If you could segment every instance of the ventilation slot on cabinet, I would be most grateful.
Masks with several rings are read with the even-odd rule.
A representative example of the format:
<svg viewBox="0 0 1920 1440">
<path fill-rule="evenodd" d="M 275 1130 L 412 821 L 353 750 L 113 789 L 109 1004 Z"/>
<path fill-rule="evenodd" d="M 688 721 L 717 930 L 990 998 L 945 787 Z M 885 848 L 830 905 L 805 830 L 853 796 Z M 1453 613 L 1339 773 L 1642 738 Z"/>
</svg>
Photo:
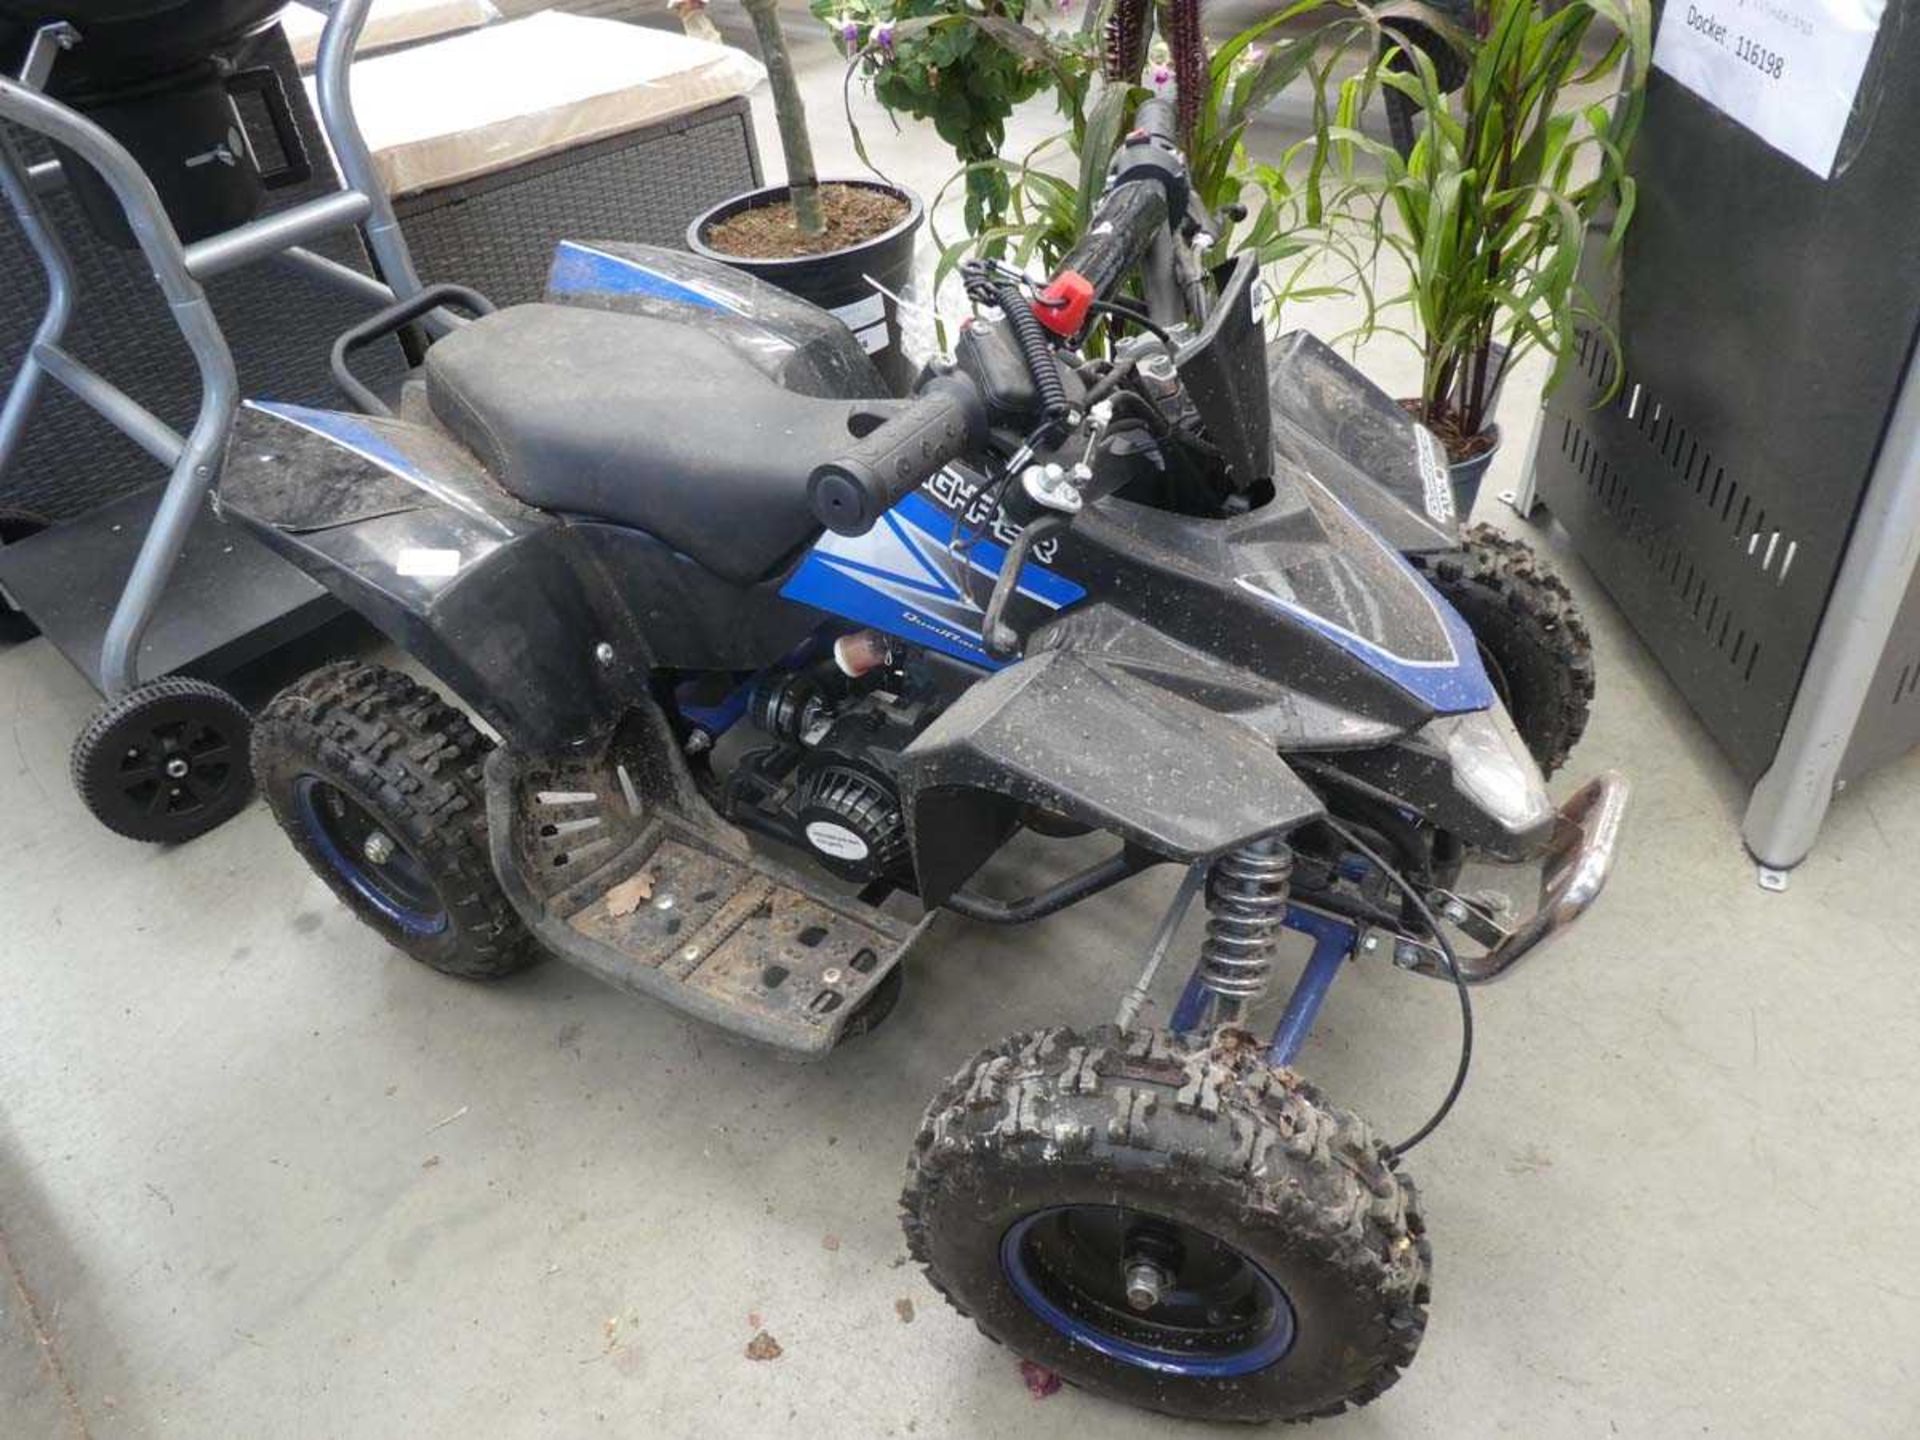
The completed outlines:
<svg viewBox="0 0 1920 1440">
<path fill-rule="evenodd" d="M 1891 694 L 1891 703 L 1899 705 L 1915 694 L 1916 690 L 1920 690 L 1920 660 L 1914 660 L 1903 667 Z"/>
<path fill-rule="evenodd" d="M 1578 332 L 1574 358 L 1601 396 L 1610 396 L 1611 404 L 1655 450 L 1679 479 L 1731 530 L 1733 543 L 1743 547 L 1749 560 L 1778 585 L 1786 582 L 1797 556 L 1798 541 L 1768 524 L 1765 510 L 1715 460 L 1711 452 L 1645 384 L 1616 369 L 1615 353 L 1600 333 L 1591 329 Z M 1627 478 L 1598 456 L 1592 440 L 1570 418 L 1563 421 L 1562 449 L 1607 513 L 1619 514 Z M 1631 506 L 1631 519 L 1639 519 L 1638 506 Z"/>
<path fill-rule="evenodd" d="M 1697 625 L 1746 682 L 1751 680 L 1761 647 L 1744 626 L 1735 626 L 1731 604 L 1714 591 L 1667 527 L 1649 514 L 1630 496 L 1625 475 L 1599 456 L 1598 448 L 1584 430 L 1569 418 L 1563 420 L 1560 448 L 1603 510 L 1616 518 L 1621 535 L 1641 551 L 1653 575 L 1662 580 L 1677 598 L 1682 612 Z M 1749 554 L 1764 572 L 1777 564 L 1779 579 L 1790 564 L 1796 543 L 1784 540 L 1779 531 L 1766 529 L 1764 510 L 1740 533 Z M 1740 526 L 1747 526 L 1748 512 L 1744 504 L 1737 518 Z M 1914 686 L 1920 686 L 1920 664 L 1916 664 Z"/>
</svg>

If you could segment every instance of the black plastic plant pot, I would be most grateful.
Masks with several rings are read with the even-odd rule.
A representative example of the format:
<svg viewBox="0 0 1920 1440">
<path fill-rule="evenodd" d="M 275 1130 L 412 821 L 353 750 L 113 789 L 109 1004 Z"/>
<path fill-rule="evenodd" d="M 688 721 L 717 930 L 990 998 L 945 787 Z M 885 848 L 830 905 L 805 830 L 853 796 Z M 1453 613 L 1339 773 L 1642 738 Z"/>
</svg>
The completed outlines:
<svg viewBox="0 0 1920 1440">
<path fill-rule="evenodd" d="M 712 227 L 739 213 L 788 200 L 788 185 L 770 186 L 726 201 L 697 217 L 687 229 L 688 247 L 698 255 L 735 267 L 834 313 L 857 336 L 893 394 L 906 394 L 919 368 L 904 351 L 896 296 L 912 279 L 915 238 L 924 216 L 921 200 L 909 190 L 872 180 L 826 180 L 821 183 L 875 190 L 898 197 L 909 207 L 903 220 L 885 232 L 848 248 L 817 255 L 759 259 L 724 253 L 709 246 L 704 238 Z"/>
<path fill-rule="evenodd" d="M 1463 526 L 1470 521 L 1482 481 L 1499 448 L 1501 436 L 1498 425 L 1492 425 L 1482 432 L 1489 442 L 1485 450 L 1465 460 L 1450 463 L 1448 467 L 1450 485 L 1453 493 L 1456 515 Z"/>
</svg>

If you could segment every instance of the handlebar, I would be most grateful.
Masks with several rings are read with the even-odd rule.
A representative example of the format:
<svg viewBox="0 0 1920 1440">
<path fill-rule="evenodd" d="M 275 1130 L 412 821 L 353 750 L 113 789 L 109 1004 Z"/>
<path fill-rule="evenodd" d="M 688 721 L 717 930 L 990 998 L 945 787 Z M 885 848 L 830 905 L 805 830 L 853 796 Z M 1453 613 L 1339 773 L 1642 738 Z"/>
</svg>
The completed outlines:
<svg viewBox="0 0 1920 1440">
<path fill-rule="evenodd" d="M 1143 101 L 1136 112 L 1134 130 L 1171 145 L 1177 145 L 1178 122 L 1176 105 L 1170 100 L 1156 96 Z"/>
<path fill-rule="evenodd" d="M 1040 294 L 1034 308 L 1039 319 L 1057 334 L 1070 337 L 1079 333 L 1094 302 L 1107 300 L 1140 262 L 1168 220 L 1167 194 L 1158 180 L 1142 178 L 1123 182 L 1104 193 L 1087 231 L 1064 258 L 1054 278 Z"/>
<path fill-rule="evenodd" d="M 1065 257 L 1034 305 L 1036 315 L 1053 333 L 1070 340 L 1080 335 L 1094 306 L 1109 299 L 1173 223 L 1186 219 L 1190 190 L 1185 160 L 1177 142 L 1177 117 L 1173 103 L 1157 97 L 1141 103 L 1132 128 L 1115 151 L 1108 186 L 1097 203 L 1085 232 Z"/>
<path fill-rule="evenodd" d="M 1177 142 L 1177 113 L 1171 101 L 1154 97 L 1139 106 L 1134 125 L 1116 150 L 1107 184 L 1084 235 L 1068 253 L 1055 277 L 1033 302 L 1031 316 L 1059 336 L 1072 340 L 1081 332 L 1095 303 L 1109 298 L 1154 245 L 1188 216 L 1190 191 L 1185 160 Z M 897 503 L 939 473 L 945 465 L 983 447 L 989 439 L 989 413 L 980 389 L 964 372 L 937 375 L 913 399 L 860 439 L 840 458 L 817 465 L 809 476 L 808 497 L 813 516 L 826 528 L 842 535 L 864 535 Z M 1044 368 L 1030 356 L 1036 387 L 1044 393 Z M 1031 336 L 1042 360 L 1048 359 L 1044 335 Z"/>
<path fill-rule="evenodd" d="M 808 496 L 813 515 L 827 528 L 842 535 L 860 535 L 869 531 L 890 508 L 936 475 L 948 463 L 987 443 L 988 412 L 976 385 L 961 374 L 938 375 L 904 407 L 854 444 L 844 457 L 818 465 L 809 477 Z"/>
</svg>

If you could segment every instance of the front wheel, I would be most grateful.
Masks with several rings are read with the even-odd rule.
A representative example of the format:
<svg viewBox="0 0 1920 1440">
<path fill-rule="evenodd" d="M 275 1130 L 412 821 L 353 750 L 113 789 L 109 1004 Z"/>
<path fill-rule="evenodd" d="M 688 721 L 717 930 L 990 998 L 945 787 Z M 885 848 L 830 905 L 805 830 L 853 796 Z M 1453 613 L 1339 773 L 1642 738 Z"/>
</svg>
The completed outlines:
<svg viewBox="0 0 1920 1440">
<path fill-rule="evenodd" d="M 1543 774 L 1551 775 L 1565 763 L 1586 728 L 1595 691 L 1595 670 L 1590 636 L 1568 586 L 1524 543 L 1481 523 L 1470 528 L 1459 551 L 1409 557 L 1439 593 L 1458 611 L 1473 633 L 1494 688 Z"/>
<path fill-rule="evenodd" d="M 1253 1038 L 1225 1029 L 1210 1040 L 1107 1029 L 1084 1037 L 1059 1029 L 1014 1038 L 983 1053 L 958 1073 L 929 1109 L 913 1154 L 903 1205 L 907 1241 L 934 1286 L 986 1334 L 1087 1389 L 1161 1413 L 1190 1418 L 1263 1422 L 1331 1415 L 1379 1396 L 1413 1358 L 1425 1326 L 1430 1258 L 1413 1187 L 1362 1121 L 1329 1105 L 1289 1072 L 1270 1069 Z"/>
</svg>

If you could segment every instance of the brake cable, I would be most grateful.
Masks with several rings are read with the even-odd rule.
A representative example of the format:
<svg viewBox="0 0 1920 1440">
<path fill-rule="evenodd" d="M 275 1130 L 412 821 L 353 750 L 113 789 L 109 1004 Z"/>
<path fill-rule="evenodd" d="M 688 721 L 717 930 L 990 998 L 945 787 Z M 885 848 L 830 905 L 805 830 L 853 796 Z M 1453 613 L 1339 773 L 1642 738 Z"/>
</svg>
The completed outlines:
<svg viewBox="0 0 1920 1440">
<path fill-rule="evenodd" d="M 1406 1139 L 1388 1148 L 1395 1159 L 1406 1154 L 1436 1131 L 1450 1113 L 1462 1091 L 1470 1069 L 1474 1034 L 1470 992 L 1461 973 L 1456 955 L 1436 915 L 1414 885 L 1341 822 L 1326 814 L 1322 821 L 1399 888 L 1425 922 L 1444 959 L 1448 974 L 1455 986 L 1461 1012 L 1461 1039 L 1458 1063 L 1451 1084 L 1439 1105 L 1424 1123 Z"/>
</svg>

